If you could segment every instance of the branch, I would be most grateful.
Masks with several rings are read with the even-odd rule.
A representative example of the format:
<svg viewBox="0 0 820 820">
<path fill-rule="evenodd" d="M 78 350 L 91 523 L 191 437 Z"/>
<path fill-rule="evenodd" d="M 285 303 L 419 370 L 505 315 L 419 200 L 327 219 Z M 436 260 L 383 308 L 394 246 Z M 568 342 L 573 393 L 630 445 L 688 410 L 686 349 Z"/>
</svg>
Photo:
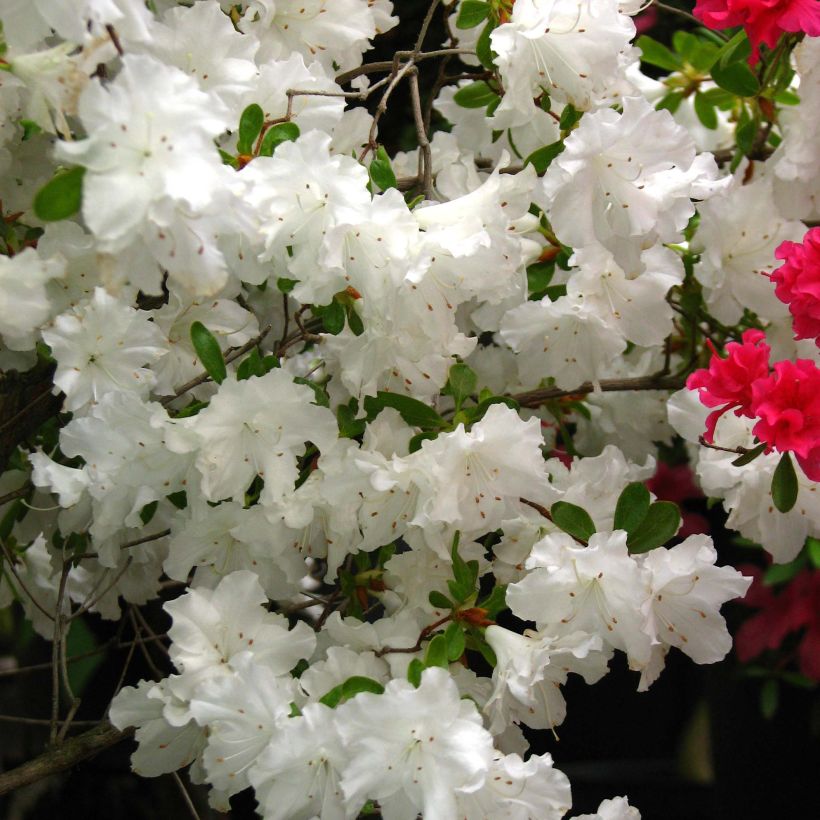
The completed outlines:
<svg viewBox="0 0 820 820">
<path fill-rule="evenodd" d="M 523 407 L 537 407 L 549 400 L 564 397 L 597 392 L 616 392 L 650 390 L 679 390 L 685 385 L 685 379 L 681 376 L 651 375 L 629 379 L 617 379 L 603 380 L 596 386 L 590 382 L 586 382 L 571 390 L 564 390 L 556 388 L 540 389 L 512 395 L 510 396 Z"/>
<path fill-rule="evenodd" d="M 131 736 L 133 728 L 120 731 L 107 723 L 67 740 L 60 747 L 53 748 L 34 759 L 0 775 L 0 795 L 4 794 L 70 768 Z"/>
</svg>

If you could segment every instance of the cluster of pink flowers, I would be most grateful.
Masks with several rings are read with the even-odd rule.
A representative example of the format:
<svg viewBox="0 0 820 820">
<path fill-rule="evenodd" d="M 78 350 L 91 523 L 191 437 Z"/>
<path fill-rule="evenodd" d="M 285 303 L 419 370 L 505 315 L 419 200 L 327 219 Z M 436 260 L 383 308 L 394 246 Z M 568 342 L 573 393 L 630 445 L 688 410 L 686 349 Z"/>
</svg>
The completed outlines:
<svg viewBox="0 0 820 820">
<path fill-rule="evenodd" d="M 716 422 L 726 412 L 734 408 L 735 415 L 758 419 L 753 429 L 754 436 L 767 446 L 767 451 L 792 452 L 807 476 L 813 480 L 820 480 L 820 370 L 811 360 L 777 361 L 770 373 L 769 360 L 770 347 L 764 342 L 764 334 L 758 330 L 748 330 L 743 334 L 741 343 L 732 342 L 726 346 L 727 358 L 721 358 L 715 349 L 708 368 L 699 370 L 688 377 L 687 388 L 699 391 L 700 400 L 705 406 L 718 408 L 707 417 L 706 441 L 713 441 Z"/>
<path fill-rule="evenodd" d="M 758 50 L 761 43 L 773 49 L 783 33 L 804 32 L 811 36 L 820 36 L 820 4 L 815 0 L 698 0 L 693 13 L 700 20 L 710 29 L 720 30 L 735 26 L 743 26 L 752 45 L 751 63 L 757 62 L 759 57 Z"/>
<path fill-rule="evenodd" d="M 767 650 L 778 650 L 790 634 L 803 631 L 797 650 L 797 660 L 801 674 L 811 679 L 820 680 L 820 570 L 806 569 L 799 574 L 778 594 L 763 582 L 763 571 L 753 566 L 740 566 L 745 575 L 752 575 L 754 580 L 743 600 L 743 605 L 761 610 L 742 625 L 736 636 L 735 645 L 738 658 L 743 662 L 749 662 Z"/>
<path fill-rule="evenodd" d="M 820 347 L 820 228 L 813 228 L 805 235 L 802 243 L 785 241 L 776 249 L 775 256 L 785 262 L 769 276 L 776 285 L 775 296 L 788 305 L 793 318 L 793 324 L 796 339 L 814 339 L 816 344 Z M 820 2 L 817 6 L 820 10 Z"/>
</svg>

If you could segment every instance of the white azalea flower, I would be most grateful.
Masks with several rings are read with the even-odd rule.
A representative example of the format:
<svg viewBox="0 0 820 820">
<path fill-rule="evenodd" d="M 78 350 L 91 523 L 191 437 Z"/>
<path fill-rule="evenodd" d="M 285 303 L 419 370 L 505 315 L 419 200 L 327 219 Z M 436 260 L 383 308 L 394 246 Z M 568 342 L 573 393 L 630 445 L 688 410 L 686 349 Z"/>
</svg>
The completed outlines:
<svg viewBox="0 0 820 820">
<path fill-rule="evenodd" d="M 145 397 L 155 382 L 154 372 L 145 367 L 169 352 L 161 333 L 145 312 L 134 309 L 100 288 L 96 288 L 92 299 L 88 303 L 55 318 L 52 329 L 42 331 L 43 340 L 50 346 L 57 365 L 54 383 L 66 395 L 65 408 L 76 411 L 91 401 L 97 402 L 107 393 L 118 392 Z"/>
<path fill-rule="evenodd" d="M 437 667 L 423 671 L 421 685 L 417 688 L 405 680 L 392 680 L 382 695 L 360 694 L 336 709 L 338 731 L 347 748 L 347 759 L 342 770 L 341 786 L 347 802 L 354 805 L 367 798 L 379 800 L 389 817 L 395 811 L 407 812 L 411 808 L 431 820 L 442 820 L 456 816 L 456 790 L 471 792 L 483 786 L 492 762 L 492 737 L 482 726 L 478 711 L 471 700 L 461 700 L 456 686 L 446 671 Z"/>
</svg>

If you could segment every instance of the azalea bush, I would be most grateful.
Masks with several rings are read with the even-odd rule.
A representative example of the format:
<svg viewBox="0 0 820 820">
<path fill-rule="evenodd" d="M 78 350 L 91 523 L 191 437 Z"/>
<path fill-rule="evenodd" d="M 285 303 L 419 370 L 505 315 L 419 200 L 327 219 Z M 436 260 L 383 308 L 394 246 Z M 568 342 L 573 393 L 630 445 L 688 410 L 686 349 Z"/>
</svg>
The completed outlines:
<svg viewBox="0 0 820 820">
<path fill-rule="evenodd" d="M 410 49 L 369 61 L 372 42 L 401 24 L 401 4 L 383 0 L 33 0 L 3 4 L 0 73 L 0 408 L 0 604 L 52 643 L 51 715 L 28 715 L 48 728 L 49 749 L 27 766 L 0 775 L 0 793 L 35 780 L 135 733 L 134 771 L 144 778 L 186 771 L 220 811 L 249 789 L 263 818 L 562 818 L 572 809 L 570 782 L 546 754 L 531 753 L 522 728 L 557 731 L 569 708 L 560 688 L 574 675 L 594 686 L 621 652 L 642 692 L 661 675 L 670 650 L 700 665 L 719 662 L 733 645 L 720 607 L 746 593 L 753 577 L 725 563 L 704 528 L 682 528 L 680 506 L 655 495 L 658 468 L 694 471 L 701 491 L 728 513 L 727 526 L 804 581 L 780 603 L 815 595 L 820 549 L 820 226 L 820 5 L 812 0 L 700 0 L 690 11 L 658 6 L 681 25 L 669 44 L 636 33 L 643 0 L 431 0 Z M 129 648 L 110 707 L 88 731 L 74 721 L 84 695 L 69 673 L 71 634 L 98 619 L 118 622 L 117 649 Z M 801 629 L 801 681 L 817 678 L 817 618 L 795 617 L 762 638 L 748 623 L 740 648 L 749 659 Z M 632 820 L 640 816 L 623 795 L 605 801 L 587 820 Z M 410 128 L 416 148 L 388 151 L 379 129 L 392 119 Z M 154 677 L 123 687 L 137 648 Z M 160 600 L 169 627 L 158 635 L 145 611 Z M 757 581 L 751 606 L 772 607 L 773 593 Z"/>
</svg>

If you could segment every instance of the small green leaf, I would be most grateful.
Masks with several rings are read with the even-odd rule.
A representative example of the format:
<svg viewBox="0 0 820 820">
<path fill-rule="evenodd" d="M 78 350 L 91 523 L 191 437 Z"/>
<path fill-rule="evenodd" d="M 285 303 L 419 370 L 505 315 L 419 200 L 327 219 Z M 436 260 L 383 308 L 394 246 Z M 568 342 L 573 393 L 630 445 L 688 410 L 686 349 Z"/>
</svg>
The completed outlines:
<svg viewBox="0 0 820 820">
<path fill-rule="evenodd" d="M 332 689 L 321 698 L 319 702 L 331 708 L 334 708 L 341 703 L 354 697 L 360 693 L 367 692 L 375 694 L 383 694 L 384 688 L 382 684 L 375 680 L 364 676 L 352 676 L 342 683 Z"/>
<path fill-rule="evenodd" d="M 449 371 L 448 381 L 445 387 L 446 393 L 454 398 L 456 412 L 458 412 L 465 399 L 475 393 L 477 385 L 477 377 L 475 373 L 468 365 L 461 363 L 457 363 L 452 365 Z"/>
<path fill-rule="evenodd" d="M 627 547 L 632 554 L 642 553 L 663 545 L 675 536 L 680 526 L 681 520 L 680 512 L 676 504 L 668 501 L 656 501 L 649 508 L 643 522 L 627 537 Z"/>
<path fill-rule="evenodd" d="M 398 411 L 407 424 L 424 429 L 440 429 L 447 426 L 447 422 L 432 408 L 420 401 L 403 395 L 379 390 L 376 397 L 366 396 L 364 402 L 369 419 L 374 418 L 383 407 L 390 407 Z"/>
<path fill-rule="evenodd" d="M 550 512 L 553 522 L 561 529 L 580 541 L 585 542 L 596 532 L 596 526 L 588 513 L 581 507 L 567 502 L 559 501 L 552 505 Z"/>
<path fill-rule="evenodd" d="M 261 132 L 264 122 L 264 113 L 261 107 L 257 103 L 252 103 L 244 109 L 240 117 L 238 133 L 237 150 L 240 155 L 248 155 L 253 153 L 253 144 Z"/>
<path fill-rule="evenodd" d="M 389 156 L 383 146 L 379 146 L 376 152 L 376 156 L 371 163 L 369 169 L 370 180 L 382 191 L 397 187 L 397 180 L 391 164 Z"/>
<path fill-rule="evenodd" d="M 656 110 L 668 110 L 672 113 L 675 113 L 681 104 L 684 98 L 683 92 L 679 91 L 672 91 L 665 95 L 655 106 Z"/>
<path fill-rule="evenodd" d="M 471 109 L 485 107 L 494 101 L 499 95 L 491 89 L 485 81 L 477 81 L 458 89 L 454 95 L 453 99 L 456 104 L 462 107 Z"/>
<path fill-rule="evenodd" d="M 436 590 L 434 590 L 429 593 L 428 599 L 431 605 L 437 609 L 446 610 L 453 609 L 453 602 L 448 599 L 444 594 Z"/>
<path fill-rule="evenodd" d="M 481 608 L 487 610 L 487 618 L 491 620 L 495 620 L 500 612 L 507 608 L 506 601 L 506 585 L 498 584 L 493 589 L 489 596 L 477 604 Z"/>
<path fill-rule="evenodd" d="M 312 311 L 322 319 L 324 331 L 332 335 L 337 335 L 344 329 L 345 325 L 346 313 L 344 308 L 339 302 L 334 299 L 329 305 L 321 307 L 314 307 Z"/>
<path fill-rule="evenodd" d="M 440 667 L 447 668 L 448 664 L 448 647 L 446 639 L 443 634 L 437 634 L 429 643 L 425 655 L 424 663 L 425 667 Z"/>
<path fill-rule="evenodd" d="M 147 525 L 153 518 L 158 507 L 158 501 L 156 500 L 145 505 L 140 511 L 140 519 L 143 525 Z"/>
<path fill-rule="evenodd" d="M 423 442 L 427 440 L 432 440 L 438 437 L 438 433 L 433 431 L 424 431 L 413 436 L 408 443 L 408 447 L 409 453 L 413 453 L 421 449 Z"/>
<path fill-rule="evenodd" d="M 490 36 L 492 32 L 496 27 L 496 23 L 491 19 L 484 27 L 476 42 L 476 55 L 483 67 L 490 71 L 494 70 L 494 53 L 492 50 Z"/>
<path fill-rule="evenodd" d="M 772 479 L 771 490 L 774 506 L 782 513 L 787 513 L 793 508 L 797 500 L 798 492 L 798 484 L 796 474 L 789 453 L 784 453 L 779 462 Z"/>
<path fill-rule="evenodd" d="M 285 122 L 273 126 L 266 131 L 261 143 L 260 148 L 259 155 L 268 157 L 272 156 L 278 146 L 285 142 L 296 140 L 300 134 L 299 126 L 295 123 L 291 122 Z"/>
<path fill-rule="evenodd" d="M 718 117 L 715 108 L 703 94 L 696 93 L 694 97 L 694 110 L 699 120 L 704 127 L 711 130 L 715 130 L 718 125 Z"/>
<path fill-rule="evenodd" d="M 806 543 L 807 554 L 812 566 L 816 569 L 820 569 L 820 539 L 812 537 L 808 537 Z"/>
<path fill-rule="evenodd" d="M 347 405 L 340 405 L 337 409 L 337 419 L 339 428 L 340 436 L 344 438 L 356 438 L 364 433 L 366 424 L 364 419 L 357 419 L 352 409 Z"/>
<path fill-rule="evenodd" d="M 463 654 L 466 647 L 466 642 L 462 626 L 456 622 L 451 622 L 444 633 L 444 637 L 447 649 L 447 657 L 450 662 L 456 662 Z"/>
<path fill-rule="evenodd" d="M 734 62 L 724 65 L 719 60 L 712 68 L 712 78 L 718 86 L 740 97 L 753 97 L 760 91 L 759 81 L 746 62 Z"/>
<path fill-rule="evenodd" d="M 743 154 L 747 155 L 753 150 L 758 131 L 758 123 L 756 119 L 752 118 L 745 118 L 738 125 L 735 132 L 735 138 L 738 149 Z"/>
<path fill-rule="evenodd" d="M 583 111 L 576 110 L 571 104 L 567 104 L 560 115 L 559 127 L 561 131 L 569 131 L 580 120 L 583 115 Z"/>
<path fill-rule="evenodd" d="M 637 39 L 635 43 L 642 52 L 641 59 L 642 61 L 671 72 L 679 71 L 683 66 L 681 59 L 666 46 L 646 35 L 642 35 Z"/>
<path fill-rule="evenodd" d="M 18 122 L 23 129 L 22 141 L 28 141 L 31 137 L 43 132 L 43 129 L 35 121 L 28 119 L 22 119 Z"/>
<path fill-rule="evenodd" d="M 548 287 L 554 275 L 555 270 L 555 266 L 553 262 L 537 262 L 527 266 L 527 277 L 528 291 L 531 295 L 540 294 Z"/>
<path fill-rule="evenodd" d="M 297 284 L 299 280 L 292 279 L 283 277 L 277 278 L 277 288 L 281 293 L 286 294 L 290 293 Z"/>
<path fill-rule="evenodd" d="M 200 321 L 196 321 L 191 324 L 190 334 L 193 345 L 199 359 L 208 374 L 215 383 L 220 384 L 226 379 L 227 372 L 223 354 L 215 337 Z"/>
<path fill-rule="evenodd" d="M 558 140 L 531 153 L 526 159 L 524 164 L 532 164 L 538 174 L 544 174 L 554 159 L 563 152 L 565 145 L 562 140 Z"/>
<path fill-rule="evenodd" d="M 763 683 L 760 694 L 760 707 L 763 717 L 767 720 L 771 720 L 775 715 L 778 709 L 779 703 L 780 688 L 779 683 L 776 679 L 770 678 Z"/>
<path fill-rule="evenodd" d="M 643 482 L 634 482 L 627 485 L 620 495 L 617 502 L 614 517 L 614 529 L 625 530 L 628 534 L 632 534 L 646 518 L 650 508 L 650 494 Z"/>
<path fill-rule="evenodd" d="M 256 376 L 260 377 L 265 375 L 269 369 L 260 354 L 258 348 L 253 348 L 247 358 L 241 362 L 237 369 L 237 380 L 246 380 L 252 376 Z"/>
<path fill-rule="evenodd" d="M 801 554 L 794 560 L 785 564 L 774 564 L 767 568 L 763 576 L 763 583 L 767 586 L 772 586 L 788 582 L 803 570 L 806 564 L 806 558 L 805 554 Z"/>
<path fill-rule="evenodd" d="M 67 170 L 60 171 L 38 191 L 34 199 L 33 206 L 34 211 L 38 218 L 46 222 L 63 220 L 68 218 L 80 210 L 82 199 L 83 180 L 86 169 L 81 165 Z"/>
<path fill-rule="evenodd" d="M 415 657 L 409 664 L 407 670 L 407 680 L 416 688 L 418 688 L 420 684 L 423 671 L 425 667 L 422 661 Z"/>
<path fill-rule="evenodd" d="M 766 444 L 763 443 L 741 455 L 731 463 L 734 466 L 744 466 L 752 461 L 760 455 L 766 448 Z"/>
<path fill-rule="evenodd" d="M 456 28 L 464 30 L 472 28 L 478 25 L 488 17 L 492 8 L 489 3 L 478 0 L 463 0 L 456 21 Z"/>
<path fill-rule="evenodd" d="M 741 29 L 727 42 L 721 47 L 715 56 L 715 63 L 724 66 L 730 63 L 735 62 L 743 61 L 747 59 L 751 52 L 751 44 L 746 34 L 745 30 Z"/>
</svg>

